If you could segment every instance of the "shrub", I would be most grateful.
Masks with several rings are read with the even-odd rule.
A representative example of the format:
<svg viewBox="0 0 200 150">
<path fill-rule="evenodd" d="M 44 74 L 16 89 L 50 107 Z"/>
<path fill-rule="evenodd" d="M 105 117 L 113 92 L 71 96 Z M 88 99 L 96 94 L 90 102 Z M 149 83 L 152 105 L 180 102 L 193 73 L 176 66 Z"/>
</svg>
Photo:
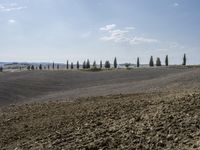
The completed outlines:
<svg viewBox="0 0 200 150">
<path fill-rule="evenodd" d="M 101 71 L 101 68 L 100 68 L 94 67 L 96 68 L 92 68 L 89 70 L 94 72 L 97 71 Z"/>
<path fill-rule="evenodd" d="M 111 62 L 107 61 L 105 63 L 105 68 L 109 69 L 110 67 L 110 63 Z"/>
<path fill-rule="evenodd" d="M 129 66 L 132 64 L 128 63 L 125 63 L 126 70 L 127 69 L 129 69 Z"/>
<path fill-rule="evenodd" d="M 158 57 L 156 61 L 156 66 L 161 66 L 161 61 L 159 57 Z"/>
</svg>

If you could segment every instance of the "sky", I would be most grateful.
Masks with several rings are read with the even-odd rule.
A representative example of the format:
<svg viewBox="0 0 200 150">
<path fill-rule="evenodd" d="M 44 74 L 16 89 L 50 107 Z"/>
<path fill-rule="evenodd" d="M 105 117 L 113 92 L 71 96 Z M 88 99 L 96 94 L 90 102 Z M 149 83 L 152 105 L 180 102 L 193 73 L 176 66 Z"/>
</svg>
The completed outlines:
<svg viewBox="0 0 200 150">
<path fill-rule="evenodd" d="M 71 62 L 82 62 L 88 58 L 92 61 L 109 60 L 112 62 L 116 56 L 119 63 L 135 63 L 138 56 L 140 59 L 141 63 L 149 63 L 151 55 L 155 60 L 159 56 L 164 64 L 165 55 L 169 55 L 169 62 L 172 64 L 178 64 L 182 63 L 183 54 L 186 53 L 189 64 L 200 64 L 200 0 L 0 0 L 0 62 L 6 61 L 25 62 L 52 62 L 65 63 L 67 59 Z"/>
</svg>

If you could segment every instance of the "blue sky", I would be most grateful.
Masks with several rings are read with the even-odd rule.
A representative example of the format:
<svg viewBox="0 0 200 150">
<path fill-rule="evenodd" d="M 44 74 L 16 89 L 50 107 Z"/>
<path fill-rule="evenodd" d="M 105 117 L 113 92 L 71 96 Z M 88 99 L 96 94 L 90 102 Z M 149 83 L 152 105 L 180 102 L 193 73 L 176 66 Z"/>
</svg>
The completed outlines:
<svg viewBox="0 0 200 150">
<path fill-rule="evenodd" d="M 119 63 L 123 63 L 128 62 L 135 63 L 137 57 L 140 57 L 142 63 L 148 63 L 151 55 L 155 58 L 159 56 L 164 63 L 164 56 L 169 55 L 170 62 L 174 64 L 178 64 L 182 62 L 183 53 L 186 53 L 188 57 L 188 63 L 193 64 L 200 64 L 200 1 L 198 0 L 0 0 L 0 61 L 53 62 L 66 62 L 66 59 L 75 62 L 78 60 L 81 62 L 87 58 L 98 61 L 113 60 L 116 55 Z"/>
</svg>

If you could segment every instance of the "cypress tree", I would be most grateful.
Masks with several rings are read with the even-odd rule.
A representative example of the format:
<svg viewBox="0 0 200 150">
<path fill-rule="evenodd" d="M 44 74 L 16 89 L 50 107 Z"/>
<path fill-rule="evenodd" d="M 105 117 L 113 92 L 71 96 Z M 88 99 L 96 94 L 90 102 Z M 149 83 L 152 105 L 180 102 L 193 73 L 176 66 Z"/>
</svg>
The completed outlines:
<svg viewBox="0 0 200 150">
<path fill-rule="evenodd" d="M 114 63 L 114 68 L 117 68 L 117 60 L 115 56 Z"/>
<path fill-rule="evenodd" d="M 0 72 L 3 72 L 3 67 L 1 65 L 0 69 Z"/>
<path fill-rule="evenodd" d="M 39 68 L 41 71 L 42 69 L 42 65 L 40 63 Z"/>
<path fill-rule="evenodd" d="M 67 69 L 69 69 L 69 64 L 67 59 L 66 68 Z"/>
<path fill-rule="evenodd" d="M 73 63 L 72 61 L 71 65 L 71 69 L 73 69 L 74 68 Z"/>
<path fill-rule="evenodd" d="M 183 63 L 181 64 L 185 66 L 186 64 L 186 59 L 187 61 L 186 54 L 184 54 L 183 59 Z"/>
<path fill-rule="evenodd" d="M 165 62 L 165 66 L 168 66 L 169 64 L 168 55 L 166 55 Z"/>
<path fill-rule="evenodd" d="M 83 69 L 87 68 L 86 67 L 86 62 L 84 60 L 83 65 Z"/>
<path fill-rule="evenodd" d="M 102 69 L 103 65 L 102 66 L 102 61 L 100 61 L 100 69 Z"/>
<path fill-rule="evenodd" d="M 152 67 L 154 66 L 153 56 L 151 56 L 149 66 Z"/>
<path fill-rule="evenodd" d="M 32 64 L 31 69 L 32 70 L 34 70 L 34 66 Z"/>
<path fill-rule="evenodd" d="M 137 67 L 141 67 L 140 66 L 139 56 L 137 59 Z"/>
<path fill-rule="evenodd" d="M 97 68 L 96 65 L 96 61 L 94 61 L 93 64 L 93 68 Z"/>
<path fill-rule="evenodd" d="M 79 69 L 79 61 L 77 61 L 77 69 Z"/>
<path fill-rule="evenodd" d="M 156 66 L 161 66 L 161 61 L 159 57 L 158 57 L 156 61 Z"/>
<path fill-rule="evenodd" d="M 27 70 L 30 70 L 31 68 L 31 66 L 29 64 L 27 67 Z"/>
<path fill-rule="evenodd" d="M 86 68 L 89 69 L 90 67 L 90 63 L 89 59 L 87 59 Z"/>
<path fill-rule="evenodd" d="M 53 61 L 52 68 L 54 71 L 55 66 L 54 62 Z"/>
</svg>

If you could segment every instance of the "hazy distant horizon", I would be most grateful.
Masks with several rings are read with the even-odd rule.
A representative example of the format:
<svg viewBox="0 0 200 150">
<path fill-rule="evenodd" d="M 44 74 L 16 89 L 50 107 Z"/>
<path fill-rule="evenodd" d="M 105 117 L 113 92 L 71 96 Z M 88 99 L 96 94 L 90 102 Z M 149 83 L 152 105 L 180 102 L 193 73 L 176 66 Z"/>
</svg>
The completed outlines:
<svg viewBox="0 0 200 150">
<path fill-rule="evenodd" d="M 82 62 L 87 59 L 99 62 L 100 60 L 104 61 L 108 60 L 112 62 L 116 56 L 119 63 L 135 63 L 138 56 L 142 64 L 149 64 L 150 56 L 154 56 L 154 62 L 159 56 L 164 64 L 165 55 L 169 55 L 169 62 L 172 64 L 181 64 L 184 52 L 187 56 L 187 64 L 200 64 L 200 8 L 200 1 L 196 0 L 150 0 L 128 0 L 124 1 L 120 0 L 69 0 L 61 0 L 57 1 L 53 0 L 0 0 L 0 62 L 53 62 L 64 63 L 68 60 L 75 63 L 78 61 Z"/>
<path fill-rule="evenodd" d="M 36 65 L 43 64 L 53 64 L 53 63 L 57 64 L 66 65 L 66 62 L 59 62 L 51 61 L 53 62 L 49 61 L 51 62 L 36 62 L 32 61 L 34 62 L 26 61 L 22 62 L 10 61 L 6 61 L 4 62 L 0 62 L 0 65 L 5 64 L 15 64 L 13 63 L 22 64 L 38 64 Z M 125 61 L 127 62 L 117 62 L 118 65 L 123 65 L 127 63 L 130 63 L 132 65 L 137 65 L 137 63 L 132 61 L 133 62 L 129 62 Z M 170 63 L 169 66 L 172 65 L 170 66 L 177 65 L 182 65 L 182 62 L 176 64 L 174 63 Z M 77 63 L 77 61 L 68 61 L 69 64 L 73 63 L 75 66 Z M 147 64 L 149 67 L 149 63 L 146 63 L 140 62 L 140 65 L 146 66 Z M 195 64 L 187 63 L 187 65 L 200 65 L 200 63 L 198 64 L 199 63 Z M 165 62 L 161 60 L 162 67 L 163 66 L 165 66 Z M 113 60 L 109 61 L 111 60 L 108 61 L 111 63 L 112 66 L 114 64 Z M 82 65 L 84 61 L 79 61 L 80 66 Z M 96 64 L 99 65 L 100 63 L 100 61 L 96 61 Z M 94 61 L 90 61 L 91 66 L 92 65 Z M 105 61 L 101 62 L 104 64 L 105 64 Z M 156 63 L 156 60 L 154 60 L 154 63 Z"/>
</svg>

